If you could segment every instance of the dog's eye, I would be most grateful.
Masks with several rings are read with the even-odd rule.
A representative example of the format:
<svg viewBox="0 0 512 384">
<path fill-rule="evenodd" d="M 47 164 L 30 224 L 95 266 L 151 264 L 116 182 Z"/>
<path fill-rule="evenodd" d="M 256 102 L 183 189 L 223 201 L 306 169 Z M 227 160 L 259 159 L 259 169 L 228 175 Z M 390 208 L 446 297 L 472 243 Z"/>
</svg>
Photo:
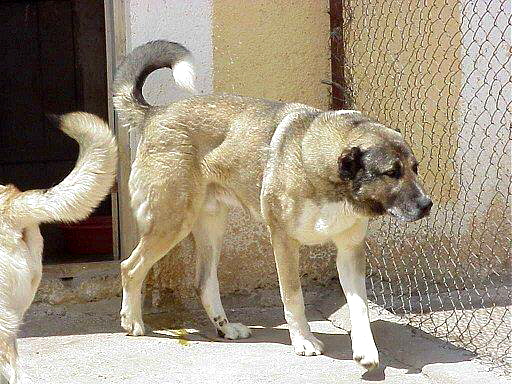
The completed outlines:
<svg viewBox="0 0 512 384">
<path fill-rule="evenodd" d="M 418 163 L 414 163 L 412 166 L 412 169 L 415 174 L 418 174 Z"/>
<path fill-rule="evenodd" d="M 398 168 L 394 168 L 392 169 L 387 171 L 382 174 L 385 175 L 389 177 L 397 179 L 400 178 L 401 174 L 400 169 Z"/>
</svg>

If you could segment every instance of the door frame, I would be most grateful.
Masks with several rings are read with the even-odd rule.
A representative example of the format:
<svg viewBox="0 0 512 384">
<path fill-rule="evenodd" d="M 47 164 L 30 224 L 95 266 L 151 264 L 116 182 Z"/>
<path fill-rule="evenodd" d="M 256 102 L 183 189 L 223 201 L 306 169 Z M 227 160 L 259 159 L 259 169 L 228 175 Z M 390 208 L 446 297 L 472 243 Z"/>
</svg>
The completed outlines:
<svg viewBox="0 0 512 384">
<path fill-rule="evenodd" d="M 107 69 L 108 103 L 108 117 L 110 129 L 114 132 L 117 139 L 118 149 L 118 166 L 117 181 L 112 193 L 112 204 L 114 259 L 117 262 L 128 257 L 136 244 L 138 236 L 136 223 L 131 210 L 128 183 L 131 167 L 131 151 L 129 130 L 121 125 L 115 112 L 111 97 L 113 80 L 116 69 L 127 51 L 126 24 L 126 0 L 105 0 L 105 21 L 106 43 Z"/>
</svg>

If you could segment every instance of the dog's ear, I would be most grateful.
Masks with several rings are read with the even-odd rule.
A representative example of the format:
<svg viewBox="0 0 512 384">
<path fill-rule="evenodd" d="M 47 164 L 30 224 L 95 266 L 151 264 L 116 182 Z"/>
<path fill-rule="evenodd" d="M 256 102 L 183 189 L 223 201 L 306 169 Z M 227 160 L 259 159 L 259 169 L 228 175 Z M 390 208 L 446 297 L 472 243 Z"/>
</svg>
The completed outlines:
<svg viewBox="0 0 512 384">
<path fill-rule="evenodd" d="M 362 150 L 358 147 L 353 147 L 348 149 L 344 150 L 338 159 L 338 168 L 341 179 L 346 180 L 350 180 L 354 179 L 358 171 L 363 168 L 362 157 Z"/>
</svg>

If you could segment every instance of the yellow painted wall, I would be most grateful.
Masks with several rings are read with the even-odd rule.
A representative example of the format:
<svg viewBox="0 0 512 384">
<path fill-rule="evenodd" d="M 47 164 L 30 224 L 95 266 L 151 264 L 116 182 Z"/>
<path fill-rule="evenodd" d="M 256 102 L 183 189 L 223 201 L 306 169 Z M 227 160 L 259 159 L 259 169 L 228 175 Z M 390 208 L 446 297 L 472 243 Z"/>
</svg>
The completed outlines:
<svg viewBox="0 0 512 384">
<path fill-rule="evenodd" d="M 344 30 L 347 77 L 349 85 L 352 90 L 354 108 L 362 110 L 383 123 L 401 130 L 406 136 L 420 162 L 420 169 L 427 185 L 433 186 L 432 194 L 437 202 L 456 198 L 458 187 L 452 160 L 455 156 L 458 125 L 458 100 L 461 90 L 461 73 L 457 68 L 460 64 L 460 19 L 459 0 L 449 0 L 439 3 L 433 2 L 427 7 L 416 6 L 404 9 L 402 4 L 390 2 L 390 6 L 376 7 L 374 2 L 364 2 L 348 1 L 345 11 L 347 21 Z M 436 159 L 435 164 L 427 159 Z"/>
<path fill-rule="evenodd" d="M 213 0 L 213 84 L 215 92 L 225 92 L 307 104 L 320 108 L 328 108 L 330 102 L 329 87 L 320 81 L 330 79 L 329 3 L 327 0 L 304 1 L 268 0 L 243 1 L 227 0 Z"/>
</svg>

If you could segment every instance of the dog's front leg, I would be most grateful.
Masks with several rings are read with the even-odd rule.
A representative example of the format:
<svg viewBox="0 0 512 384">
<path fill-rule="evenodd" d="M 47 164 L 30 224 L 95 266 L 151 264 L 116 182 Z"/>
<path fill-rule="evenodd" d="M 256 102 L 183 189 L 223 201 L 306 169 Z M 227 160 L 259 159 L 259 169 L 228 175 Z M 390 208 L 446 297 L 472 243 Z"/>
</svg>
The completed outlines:
<svg viewBox="0 0 512 384">
<path fill-rule="evenodd" d="M 353 242 L 353 238 L 349 237 L 335 240 L 338 252 L 337 257 L 337 267 L 341 284 L 348 303 L 352 328 L 351 334 L 353 354 L 353 359 L 365 368 L 369 370 L 376 368 L 379 364 L 378 352 L 371 331 L 367 303 L 367 298 L 365 282 L 365 269 L 366 261 L 364 253 L 364 240 L 357 242 Z"/>
<path fill-rule="evenodd" d="M 271 237 L 276 263 L 280 286 L 281 295 L 284 306 L 284 311 L 286 320 L 289 326 L 290 338 L 295 351 L 299 355 L 309 356 L 322 354 L 324 348 L 323 343 L 314 337 L 309 328 L 305 314 L 304 302 L 301 287 L 299 273 L 299 243 L 285 235 L 273 232 Z"/>
</svg>

